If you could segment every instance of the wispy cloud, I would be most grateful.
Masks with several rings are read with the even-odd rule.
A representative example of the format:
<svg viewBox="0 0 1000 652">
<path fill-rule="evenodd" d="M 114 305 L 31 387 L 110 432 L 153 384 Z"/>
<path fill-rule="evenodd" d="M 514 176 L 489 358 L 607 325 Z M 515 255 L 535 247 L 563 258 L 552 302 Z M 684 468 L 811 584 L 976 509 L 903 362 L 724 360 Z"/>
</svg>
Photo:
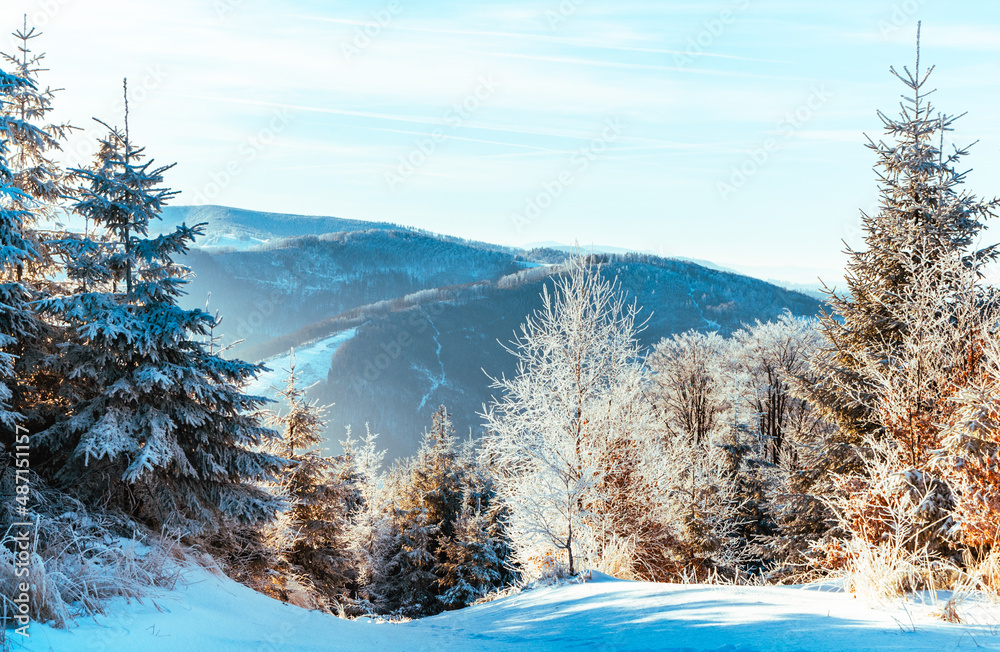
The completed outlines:
<svg viewBox="0 0 1000 652">
<path fill-rule="evenodd" d="M 893 2 L 808 3 L 785 0 L 575 2 L 576 10 L 552 19 L 559 1 L 405 2 L 389 24 L 372 29 L 373 13 L 388 5 L 337 0 L 245 0 L 222 5 L 202 0 L 32 1 L 0 4 L 0 31 L 20 25 L 23 12 L 44 22 L 38 46 L 49 53 L 47 84 L 67 89 L 56 98 L 57 116 L 93 129 L 90 116 L 118 120 L 122 76 L 130 77 L 134 131 L 158 160 L 179 162 L 169 181 L 192 197 L 235 159 L 242 171 L 214 201 L 255 208 L 403 221 L 438 231 L 515 243 L 522 237 L 510 228 L 510 212 L 583 149 L 609 116 L 626 124 L 620 139 L 589 161 L 582 178 L 524 237 L 529 240 L 571 240 L 643 248 L 648 241 L 669 242 L 673 252 L 720 261 L 766 257 L 787 264 L 837 264 L 841 222 L 871 200 L 870 155 L 859 142 L 863 131 L 879 136 L 875 109 L 894 110 L 901 89 L 886 72 L 912 60 L 916 21 L 922 18 L 925 59 L 939 65 L 940 104 L 969 112 L 956 136 L 985 139 L 975 150 L 976 181 L 1000 178 L 1000 133 L 992 119 L 1000 94 L 995 53 L 1000 47 L 1000 8 L 984 3 L 922 3 L 915 14 L 893 18 Z M 789 119 L 798 125 L 755 177 L 727 203 L 720 200 L 715 185 L 776 133 L 785 133 Z M 388 190 L 383 174 L 437 128 L 446 134 L 431 158 L 399 193 Z M 795 115 L 817 84 L 826 84 L 833 97 L 800 124 Z M 477 81 L 487 75 L 500 82 L 495 92 L 474 101 Z M 286 112 L 290 122 L 278 133 L 267 133 L 275 112 Z M 367 27 L 370 34 L 354 57 L 344 52 Z M 976 188 L 980 194 L 994 195 L 996 188 Z M 880 32 L 885 19 L 900 23 Z M 460 122 L 453 115 L 467 101 Z"/>
</svg>

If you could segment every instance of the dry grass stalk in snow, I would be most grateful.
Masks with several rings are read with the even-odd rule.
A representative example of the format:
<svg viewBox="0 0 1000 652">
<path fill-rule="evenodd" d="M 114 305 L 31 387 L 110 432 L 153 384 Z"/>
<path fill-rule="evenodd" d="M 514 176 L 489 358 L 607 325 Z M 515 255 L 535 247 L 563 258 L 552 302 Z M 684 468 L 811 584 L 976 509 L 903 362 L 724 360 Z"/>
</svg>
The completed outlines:
<svg viewBox="0 0 1000 652">
<path fill-rule="evenodd" d="M 183 555 L 175 539 L 148 536 L 146 542 L 107 534 L 118 526 L 105 517 L 96 517 L 69 512 L 57 519 L 38 518 L 30 534 L 34 545 L 28 554 L 28 567 L 32 585 L 30 608 L 33 620 L 52 623 L 58 627 L 65 627 L 77 616 L 104 613 L 108 600 L 118 597 L 138 599 L 148 595 L 152 587 L 173 587 L 179 578 Z M 24 580 L 16 575 L 15 558 L 11 544 L 16 532 L 10 528 L 0 542 L 0 593 L 7 613 L 11 604 L 9 596 L 17 595 L 17 585 Z"/>
</svg>

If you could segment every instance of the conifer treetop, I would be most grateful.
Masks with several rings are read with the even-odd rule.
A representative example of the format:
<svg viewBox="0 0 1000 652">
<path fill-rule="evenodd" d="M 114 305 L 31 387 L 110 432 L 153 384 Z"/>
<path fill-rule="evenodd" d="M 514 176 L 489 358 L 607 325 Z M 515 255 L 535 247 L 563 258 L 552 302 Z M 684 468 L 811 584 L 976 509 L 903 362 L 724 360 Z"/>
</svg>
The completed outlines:
<svg viewBox="0 0 1000 652">
<path fill-rule="evenodd" d="M 875 153 L 880 205 L 875 214 L 861 213 L 865 247 L 857 251 L 845 243 L 847 294 L 828 290 L 830 311 L 824 313 L 820 323 L 828 343 L 812 363 L 816 375 L 806 393 L 851 441 L 858 442 L 881 429 L 875 405 L 874 381 L 863 370 L 866 360 L 888 358 L 904 341 L 911 325 L 902 320 L 896 304 L 908 300 L 909 289 L 925 271 L 940 271 L 932 285 L 941 298 L 959 293 L 962 282 L 943 262 L 957 257 L 981 278 L 983 265 L 998 258 L 997 245 L 976 248 L 987 219 L 994 217 L 1000 201 L 981 199 L 962 187 L 968 173 L 958 168 L 971 146 L 951 146 L 951 153 L 946 152 L 946 136 L 960 117 L 939 112 L 928 98 L 934 92 L 926 87 L 934 67 L 921 68 L 919 28 L 915 67 L 889 70 L 906 88 L 897 118 L 878 111 L 886 135 L 882 140 L 868 139 L 867 147 Z"/>
</svg>

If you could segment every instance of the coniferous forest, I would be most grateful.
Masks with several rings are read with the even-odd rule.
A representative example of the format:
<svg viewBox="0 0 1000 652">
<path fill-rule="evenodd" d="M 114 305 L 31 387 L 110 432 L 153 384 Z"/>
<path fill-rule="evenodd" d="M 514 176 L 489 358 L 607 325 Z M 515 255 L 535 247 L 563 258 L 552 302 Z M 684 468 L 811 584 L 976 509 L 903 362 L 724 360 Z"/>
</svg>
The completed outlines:
<svg viewBox="0 0 1000 652">
<path fill-rule="evenodd" d="M 999 204 L 965 190 L 967 148 L 945 143 L 957 118 L 931 104 L 933 72 L 918 60 L 885 80 L 904 95 L 899 110 L 878 114 L 885 130 L 867 142 L 880 203 L 861 219 L 865 247 L 847 251 L 846 287 L 829 291 L 815 317 L 787 309 L 775 319 L 721 329 L 710 319 L 647 344 L 642 338 L 656 309 L 639 304 L 611 269 L 636 257 L 608 254 L 553 255 L 526 271 L 493 253 L 476 254 L 510 286 L 545 279 L 504 347 L 510 372 L 477 376 L 487 396 L 469 433 L 455 428 L 450 405 L 437 406 L 429 423 L 414 419 L 403 433 L 378 433 L 361 419 L 328 441 L 330 407 L 303 383 L 292 352 L 275 401 L 248 388 L 269 364 L 240 360 L 221 314 L 182 306 L 206 224 L 184 223 L 161 233 L 161 213 L 179 198 L 167 185 L 174 165 L 161 163 L 131 136 L 127 81 L 122 114 L 100 117 L 104 132 L 90 165 L 66 168 L 56 161 L 74 126 L 49 122 L 58 94 L 46 86 L 39 32 L 27 24 L 14 33 L 18 48 L 0 66 L 0 530 L 0 596 L 8 634 L 24 624 L 17 614 L 63 629 L 84 615 L 103 614 L 116 598 L 142 598 L 181 581 L 184 564 L 200 564 L 279 601 L 345 618 L 418 619 L 509 596 L 528 587 L 575 582 L 600 573 L 627 580 L 681 584 L 794 585 L 832 579 L 853 594 L 887 599 L 937 589 L 998 598 L 1000 582 L 1000 302 L 983 273 L 1000 253 L 982 237 Z M 465 291 L 409 279 L 410 287 L 461 307 Z M 419 437 L 417 453 L 391 460 L 379 440 Z M 352 294 L 331 298 L 344 311 L 365 303 Z M 246 257 L 280 254 L 263 247 Z M 941 617 L 959 618 L 948 602 Z"/>
</svg>

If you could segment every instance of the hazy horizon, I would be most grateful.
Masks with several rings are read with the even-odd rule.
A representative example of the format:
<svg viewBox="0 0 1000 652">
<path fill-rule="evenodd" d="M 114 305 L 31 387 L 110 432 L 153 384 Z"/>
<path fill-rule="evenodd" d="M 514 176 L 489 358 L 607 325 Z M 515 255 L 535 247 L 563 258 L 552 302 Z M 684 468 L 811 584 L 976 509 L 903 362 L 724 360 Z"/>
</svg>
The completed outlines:
<svg viewBox="0 0 1000 652">
<path fill-rule="evenodd" d="M 983 1 L 946 5 L 917 1 L 807 5 L 789 2 L 638 2 L 600 5 L 574 0 L 465 5 L 242 0 L 154 2 L 44 0 L 4 4 L 2 31 L 20 28 L 23 13 L 43 34 L 32 46 L 48 54 L 42 82 L 57 87 L 56 115 L 84 128 L 67 147 L 70 163 L 86 164 L 99 128 L 90 117 L 121 124 L 121 78 L 129 77 L 132 134 L 159 163 L 178 162 L 166 177 L 182 204 L 216 204 L 256 210 L 388 221 L 452 235 L 516 246 L 543 241 L 597 245 L 709 260 L 723 265 L 838 270 L 843 265 L 842 240 L 859 245 L 858 212 L 874 208 L 878 188 L 864 134 L 882 137 L 877 109 L 894 115 L 903 86 L 889 75 L 889 66 L 913 66 L 916 21 L 923 20 L 923 63 L 936 65 L 934 100 L 945 113 L 970 113 L 958 122 L 957 144 L 980 140 L 966 160 L 969 190 L 992 197 L 1000 168 L 1000 131 L 993 116 L 999 93 L 1000 9 Z"/>
</svg>

